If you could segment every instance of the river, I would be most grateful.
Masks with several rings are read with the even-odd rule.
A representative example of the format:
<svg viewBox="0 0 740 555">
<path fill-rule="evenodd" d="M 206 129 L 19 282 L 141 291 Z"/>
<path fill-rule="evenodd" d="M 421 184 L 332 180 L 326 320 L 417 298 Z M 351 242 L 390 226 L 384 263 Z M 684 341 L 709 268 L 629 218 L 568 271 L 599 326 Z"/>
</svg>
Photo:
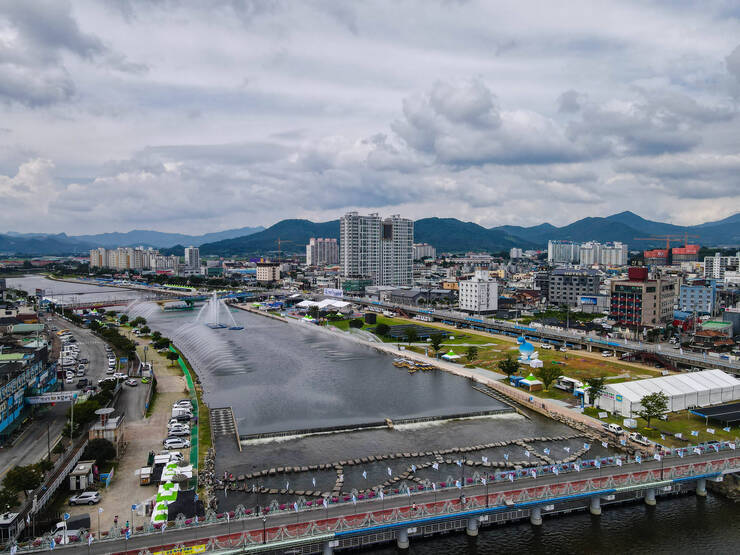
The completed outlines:
<svg viewBox="0 0 740 555">
<path fill-rule="evenodd" d="M 285 324 L 242 312 L 233 313 L 244 331 L 212 330 L 194 322 L 194 312 L 166 313 L 144 302 L 133 310 L 146 316 L 151 325 L 176 340 L 201 376 L 207 400 L 212 406 L 235 405 L 241 433 L 334 425 L 391 417 L 452 413 L 496 407 L 492 400 L 472 390 L 465 380 L 440 372 L 408 374 L 392 366 L 387 357 L 350 342 L 341 342 L 309 327 Z M 659 501 L 656 508 L 635 504 L 605 509 L 600 518 L 582 512 L 545 521 L 542 527 L 532 527 L 529 523 L 483 528 L 475 541 L 461 534 L 412 541 L 410 554 L 444 553 L 735 553 L 740 551 L 740 506 L 710 493 L 706 500 L 688 496 Z M 51 289 L 57 293 L 72 292 L 122 297 L 122 290 L 50 281 L 37 277 L 8 280 L 8 285 L 32 291 L 37 288 Z M 380 554 L 397 553 L 394 546 L 371 550 Z"/>
</svg>

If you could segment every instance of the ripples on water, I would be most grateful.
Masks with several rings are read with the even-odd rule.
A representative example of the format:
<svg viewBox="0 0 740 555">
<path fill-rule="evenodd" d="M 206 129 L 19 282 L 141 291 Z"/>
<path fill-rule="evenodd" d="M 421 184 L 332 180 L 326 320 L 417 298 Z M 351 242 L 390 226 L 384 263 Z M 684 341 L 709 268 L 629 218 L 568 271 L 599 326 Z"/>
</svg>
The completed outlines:
<svg viewBox="0 0 740 555">
<path fill-rule="evenodd" d="M 280 322 L 238 310 L 231 313 L 244 330 L 212 329 L 196 321 L 196 311 L 164 312 L 156 304 L 144 302 L 131 306 L 130 315 L 146 317 L 150 325 L 172 339 L 197 369 L 209 406 L 233 406 L 241 434 L 355 424 L 380 420 L 462 413 L 501 408 L 501 403 L 472 389 L 469 381 L 441 372 L 410 374 L 393 366 L 392 357 L 305 324 Z"/>
</svg>

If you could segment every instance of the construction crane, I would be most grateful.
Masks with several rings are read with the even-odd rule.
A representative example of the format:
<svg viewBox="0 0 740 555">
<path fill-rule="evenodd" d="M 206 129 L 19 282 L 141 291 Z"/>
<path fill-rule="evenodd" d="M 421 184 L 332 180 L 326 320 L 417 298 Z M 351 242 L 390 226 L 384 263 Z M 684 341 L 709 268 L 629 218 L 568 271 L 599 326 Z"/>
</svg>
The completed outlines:
<svg viewBox="0 0 740 555">
<path fill-rule="evenodd" d="M 278 245 L 278 260 L 282 260 L 282 244 L 285 243 L 292 243 L 295 241 L 289 240 L 282 240 L 279 236 L 276 242 Z"/>
<path fill-rule="evenodd" d="M 665 240 L 666 242 L 666 250 L 670 250 L 670 242 L 683 239 L 684 241 L 684 246 L 687 247 L 689 238 L 699 238 L 699 235 L 694 235 L 686 233 L 682 235 L 674 234 L 662 235 L 658 235 L 650 237 L 634 238 L 634 240 L 642 240 L 646 241 Z"/>
</svg>

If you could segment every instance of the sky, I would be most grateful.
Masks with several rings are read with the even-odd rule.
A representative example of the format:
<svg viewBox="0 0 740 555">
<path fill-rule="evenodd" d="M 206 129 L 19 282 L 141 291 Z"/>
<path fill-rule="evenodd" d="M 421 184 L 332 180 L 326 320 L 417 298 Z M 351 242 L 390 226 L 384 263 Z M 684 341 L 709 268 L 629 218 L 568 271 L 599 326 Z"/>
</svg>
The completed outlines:
<svg viewBox="0 0 740 555">
<path fill-rule="evenodd" d="M 0 231 L 78 234 L 146 229 L 194 234 L 245 226 L 270 225 L 285 218 L 334 219 L 348 211 L 412 217 L 453 217 L 486 225 L 564 225 L 580 218 L 631 210 L 646 218 L 686 225 L 724 218 L 740 210 L 740 126 L 740 5 L 733 1 L 545 1 L 365 0 L 356 3 L 331 0 L 182 0 L 7 0 L 0 2 Z"/>
</svg>

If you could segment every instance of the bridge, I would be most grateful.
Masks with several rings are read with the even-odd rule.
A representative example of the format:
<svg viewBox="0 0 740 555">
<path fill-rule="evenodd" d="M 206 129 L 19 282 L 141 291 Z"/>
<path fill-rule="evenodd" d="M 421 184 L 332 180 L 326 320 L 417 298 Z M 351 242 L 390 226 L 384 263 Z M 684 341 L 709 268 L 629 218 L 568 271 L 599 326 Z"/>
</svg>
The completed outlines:
<svg viewBox="0 0 740 555">
<path fill-rule="evenodd" d="M 358 548 L 376 543 L 395 541 L 403 549 L 415 537 L 456 530 L 475 536 L 480 526 L 528 518 L 533 526 L 542 526 L 544 516 L 554 516 L 576 510 L 588 510 L 595 515 L 601 515 L 602 506 L 639 499 L 650 505 L 656 504 L 659 497 L 694 491 L 700 496 L 706 495 L 707 481 L 721 482 L 726 474 L 740 472 L 740 458 L 734 442 L 720 442 L 667 450 L 645 459 L 616 455 L 596 459 L 512 470 L 493 471 L 454 483 L 429 483 L 361 496 L 351 499 L 288 507 L 275 505 L 258 511 L 239 506 L 234 512 L 218 514 L 211 512 L 199 520 L 180 517 L 166 527 L 145 526 L 126 539 L 120 530 L 111 530 L 106 539 L 93 539 L 88 553 L 144 554 L 186 547 L 212 552 L 317 553 L 331 554 L 334 549 Z M 19 546 L 18 552 L 41 552 L 49 549 L 50 538 L 46 537 L 26 546 Z M 80 552 L 80 542 L 64 546 L 59 544 L 55 550 L 66 552 Z"/>
<path fill-rule="evenodd" d="M 662 350 L 660 346 L 638 342 L 614 340 L 547 327 L 536 327 L 523 325 L 481 316 L 472 316 L 458 312 L 434 310 L 414 306 L 390 304 L 362 298 L 344 297 L 346 301 L 366 306 L 396 311 L 400 310 L 411 316 L 421 315 L 446 324 L 496 334 L 515 336 L 523 335 L 554 344 L 563 344 L 570 347 L 577 345 L 590 351 L 594 349 L 622 354 L 627 357 L 638 358 L 649 355 L 654 358 L 665 362 L 674 367 L 679 366 L 705 368 L 717 368 L 740 376 L 740 363 L 726 359 L 675 350 Z"/>
</svg>

